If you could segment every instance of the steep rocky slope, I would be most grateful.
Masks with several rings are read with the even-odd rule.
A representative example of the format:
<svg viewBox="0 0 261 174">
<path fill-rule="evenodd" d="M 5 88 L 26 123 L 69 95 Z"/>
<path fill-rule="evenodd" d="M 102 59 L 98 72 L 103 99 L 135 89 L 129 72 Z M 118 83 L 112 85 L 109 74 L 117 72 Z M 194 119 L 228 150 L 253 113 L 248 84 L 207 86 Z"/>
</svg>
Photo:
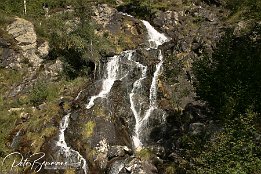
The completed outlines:
<svg viewBox="0 0 261 174">
<path fill-rule="evenodd" d="M 222 7 L 223 1 L 177 1 L 168 8 L 158 9 L 142 18 L 137 11 L 138 7 L 126 5 L 122 2 L 118 2 L 117 9 L 106 4 L 97 4 L 92 7 L 91 24 L 96 23 L 92 39 L 85 43 L 80 38 L 85 36 L 73 32 L 84 29 L 82 19 L 76 18 L 68 19 L 73 12 L 69 7 L 61 13 L 52 14 L 44 20 L 51 21 L 61 14 L 65 33 L 58 30 L 52 33 L 51 45 L 44 37 L 37 36 L 33 23 L 21 18 L 15 17 L 10 23 L 3 27 L 3 33 L 0 37 L 1 93 L 0 97 L 2 133 L 0 137 L 5 143 L 0 153 L 2 159 L 12 152 L 17 151 L 26 156 L 41 152 L 45 154 L 43 161 L 62 161 L 68 164 L 60 165 L 48 164 L 36 173 L 91 173 L 96 174 L 103 173 L 116 174 L 131 173 L 135 174 L 170 173 L 186 173 L 193 169 L 196 162 L 196 158 L 207 138 L 223 129 L 220 123 L 209 116 L 212 111 L 206 102 L 198 99 L 195 87 L 197 80 L 193 71 L 193 63 L 213 54 L 220 40 L 227 29 L 233 30 L 233 36 L 238 37 L 247 30 L 258 23 L 254 21 L 228 21 L 229 11 Z M 12 173 L 32 173 L 32 168 L 23 166 L 15 169 Z M 70 68 L 68 72 L 83 75 L 72 80 L 62 74 Z M 4 163 L 3 170 L 8 172 L 14 156 Z M 125 13 L 138 14 L 134 17 Z M 96 38 L 106 38 L 100 41 Z M 68 36 L 63 40 L 58 39 Z"/>
</svg>

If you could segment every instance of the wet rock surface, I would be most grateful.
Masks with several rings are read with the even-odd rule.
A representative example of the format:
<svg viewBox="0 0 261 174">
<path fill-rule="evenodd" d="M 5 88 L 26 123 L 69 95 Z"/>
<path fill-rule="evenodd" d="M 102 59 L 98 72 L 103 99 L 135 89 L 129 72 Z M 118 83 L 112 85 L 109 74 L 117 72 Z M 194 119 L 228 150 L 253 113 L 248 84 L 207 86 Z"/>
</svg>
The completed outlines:
<svg viewBox="0 0 261 174">
<path fill-rule="evenodd" d="M 130 173 L 137 174 L 147 174 L 162 173 L 166 170 L 162 166 L 165 161 L 170 161 L 178 164 L 181 171 L 183 166 L 189 165 L 182 155 L 185 145 L 185 140 L 205 136 L 210 132 L 220 131 L 218 124 L 211 121 L 207 116 L 209 111 L 206 104 L 196 99 L 197 95 L 193 86 L 195 79 L 191 68 L 194 61 L 200 59 L 204 54 L 211 55 L 218 41 L 223 34 L 224 24 L 221 17 L 227 13 L 224 9 L 214 6 L 209 6 L 204 3 L 196 3 L 189 6 L 180 7 L 183 1 L 177 1 L 177 6 L 167 11 L 157 11 L 151 19 L 152 25 L 167 34 L 171 40 L 159 47 L 164 55 L 163 67 L 156 83 L 158 88 L 157 109 L 153 110 L 146 124 L 142 129 L 143 133 L 144 149 L 148 149 L 145 154 L 133 148 L 133 142 L 132 138 L 135 125 L 135 120 L 130 105 L 130 98 L 129 94 L 134 84 L 141 76 L 141 69 L 137 67 L 133 61 L 128 60 L 123 56 L 119 56 L 121 64 L 121 78 L 115 80 L 110 92 L 106 97 L 95 99 L 93 108 L 86 109 L 86 105 L 89 101 L 91 96 L 98 95 L 101 90 L 103 77 L 102 73 L 95 75 L 96 79 L 93 79 L 93 83 L 81 92 L 78 99 L 71 99 L 72 109 L 63 110 L 63 114 L 71 111 L 71 119 L 70 124 L 65 133 L 68 145 L 77 151 L 87 160 L 90 167 L 90 172 L 95 173 L 124 174 Z M 143 112 L 149 108 L 149 92 L 158 59 L 159 51 L 155 49 L 147 50 L 143 48 L 148 47 L 145 27 L 139 20 L 121 13 L 105 4 L 101 4 L 94 9 L 94 19 L 100 26 L 96 34 L 110 38 L 118 48 L 102 53 L 100 63 L 100 72 L 104 72 L 109 59 L 118 54 L 123 50 L 136 49 L 134 60 L 148 67 L 146 80 L 142 81 L 143 86 L 142 92 L 134 96 L 134 101 L 142 103 Z M 37 39 L 32 23 L 18 18 L 15 23 L 11 24 L 7 30 L 13 36 L 22 52 L 17 51 L 10 47 L 10 42 L 0 38 L 0 46 L 1 66 L 15 68 L 21 68 L 21 55 L 29 60 L 34 66 L 43 68 L 46 75 L 54 80 L 62 70 L 63 64 L 59 59 L 41 65 L 43 60 L 49 54 L 49 45 L 47 41 L 37 45 Z M 14 96 L 34 83 L 35 77 L 33 72 L 30 77 L 26 78 L 22 84 L 15 86 L 10 96 Z M 240 21 L 234 31 L 235 36 L 248 27 L 248 22 Z M 45 151 L 55 159 L 54 153 L 57 149 L 49 149 L 53 144 L 46 143 Z M 219 5 L 223 1 L 215 0 L 206 3 Z M 30 116 L 24 113 L 20 119 L 26 121 Z M 46 106 L 40 104 L 39 109 L 44 110 Z M 17 146 L 18 137 L 12 145 Z M 58 123 L 53 121 L 56 126 L 58 128 Z M 83 172 L 77 169 L 78 174 Z"/>
<path fill-rule="evenodd" d="M 132 89 L 133 83 L 140 78 L 141 72 L 129 61 L 122 59 L 122 67 L 123 73 L 128 72 L 124 78 L 120 80 L 116 80 L 108 96 L 103 99 L 96 98 L 95 105 L 86 114 L 91 117 L 96 126 L 91 137 L 87 138 L 93 148 L 100 153 L 96 153 L 93 165 L 93 170 L 100 170 L 115 174 L 135 173 L 139 174 L 144 173 L 161 173 L 165 171 L 162 167 L 162 161 L 172 159 L 175 163 L 186 166 L 190 164 L 180 155 L 183 151 L 184 144 L 183 140 L 186 135 L 191 136 L 203 136 L 210 131 L 214 131 L 215 123 L 210 123 L 206 116 L 209 111 L 204 103 L 196 100 L 196 94 L 193 87 L 194 75 L 191 68 L 194 61 L 199 59 L 203 54 L 207 54 L 211 55 L 216 43 L 223 34 L 222 9 L 215 8 L 204 4 L 199 3 L 188 7 L 173 9 L 168 11 L 155 13 L 152 24 L 159 29 L 167 34 L 171 41 L 160 46 L 164 54 L 163 70 L 157 82 L 158 90 L 158 109 L 153 110 L 151 116 L 146 125 L 143 129 L 144 145 L 152 155 L 148 159 L 140 158 L 130 150 L 133 146 L 131 138 L 132 138 L 135 121 L 130 107 L 130 103 L 128 94 Z M 123 15 L 114 10 L 110 9 L 105 13 L 100 10 L 109 8 L 107 5 L 98 7 L 96 14 L 96 20 L 104 21 L 102 28 L 99 32 L 103 33 L 105 31 L 109 32 L 109 38 L 122 32 L 130 36 L 130 40 L 135 46 L 139 45 L 135 53 L 135 60 L 147 66 L 148 68 L 148 76 L 143 82 L 144 87 L 143 92 L 135 97 L 135 101 L 144 101 L 143 108 L 149 108 L 147 96 L 155 68 L 155 64 L 159 63 L 157 50 L 147 50 L 143 49 L 149 43 L 143 42 L 147 39 L 141 35 L 145 33 L 142 24 L 137 20 L 129 16 Z M 85 101 L 88 101 L 88 96 L 99 93 L 101 86 L 101 81 L 98 80 L 95 86 L 85 91 Z M 116 53 L 105 53 L 101 63 L 105 65 L 108 58 Z M 123 49 L 128 49 L 132 48 L 131 43 Z M 137 38 L 138 34 L 143 37 Z M 86 122 L 91 120 L 82 119 Z M 100 144 L 106 142 L 104 146 Z M 76 147 L 73 142 L 72 146 Z"/>
</svg>

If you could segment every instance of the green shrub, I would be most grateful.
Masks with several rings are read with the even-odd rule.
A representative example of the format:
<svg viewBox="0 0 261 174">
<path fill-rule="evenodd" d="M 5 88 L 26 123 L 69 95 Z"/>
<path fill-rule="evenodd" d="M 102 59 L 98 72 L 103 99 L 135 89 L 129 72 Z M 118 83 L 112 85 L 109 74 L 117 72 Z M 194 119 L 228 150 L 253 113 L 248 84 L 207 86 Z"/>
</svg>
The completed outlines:
<svg viewBox="0 0 261 174">
<path fill-rule="evenodd" d="M 33 87 L 29 94 L 29 100 L 32 105 L 37 106 L 46 101 L 52 101 L 56 99 L 59 94 L 59 87 L 56 83 L 52 83 L 44 81 L 38 81 Z"/>
<path fill-rule="evenodd" d="M 90 121 L 86 123 L 83 130 L 82 135 L 83 133 L 84 138 L 90 138 L 92 136 L 94 129 L 96 125 L 95 122 L 91 121 Z"/>
<path fill-rule="evenodd" d="M 232 32 L 228 31 L 211 57 L 206 56 L 201 60 L 195 63 L 193 68 L 198 82 L 194 83 L 198 95 L 200 99 L 207 101 L 212 110 L 212 119 L 221 121 L 224 127 L 213 135 L 201 150 L 201 154 L 194 158 L 194 172 L 201 174 L 229 174 L 233 173 L 248 174 L 252 173 L 256 174 L 261 172 L 261 151 L 259 146 L 261 142 L 259 137 L 260 133 L 261 94 L 258 88 L 261 84 L 261 41 L 260 37 L 261 33 L 261 28 L 257 25 L 243 35 L 238 37 L 234 36 Z"/>
<path fill-rule="evenodd" d="M 255 120 L 258 118 L 258 114 L 248 110 L 246 115 L 240 115 L 234 120 L 226 124 L 224 130 L 220 132 L 215 134 L 211 141 L 207 144 L 206 149 L 200 156 L 197 160 L 199 162 L 196 169 L 198 173 L 221 174 L 229 174 L 233 173 L 237 174 L 239 173 L 245 174 L 256 173 L 256 174 L 261 172 L 261 157 L 260 159 L 261 151 L 256 140 L 257 131 L 254 125 Z"/>
<path fill-rule="evenodd" d="M 250 105 L 254 106 L 254 111 L 260 112 L 261 108 L 261 92 L 256 88 L 261 85 L 261 60 L 261 38 L 253 40 L 254 35 L 261 33 L 261 28 L 257 26 L 250 32 L 240 37 L 233 36 L 232 32 L 227 32 L 223 39 L 219 44 L 218 48 L 214 53 L 212 57 L 205 57 L 201 60 L 195 63 L 194 64 L 194 70 L 198 83 L 195 83 L 199 97 L 208 102 L 215 112 L 217 119 L 233 119 L 233 115 L 243 114 Z"/>
<path fill-rule="evenodd" d="M 261 1 L 259 0 L 226 0 L 226 4 L 227 8 L 231 9 L 233 13 L 236 13 L 241 11 L 242 13 L 241 17 L 244 18 L 249 17 L 247 18 L 252 18 L 261 19 Z"/>
<path fill-rule="evenodd" d="M 39 105 L 40 104 L 46 100 L 48 95 L 47 88 L 47 84 L 43 82 L 40 82 L 36 83 L 33 87 L 32 91 L 30 93 L 30 102 L 35 106 Z"/>
<path fill-rule="evenodd" d="M 141 149 L 141 150 L 137 152 L 136 156 L 144 160 L 149 160 L 154 156 L 155 156 L 151 150 L 147 148 L 145 148 Z"/>
</svg>

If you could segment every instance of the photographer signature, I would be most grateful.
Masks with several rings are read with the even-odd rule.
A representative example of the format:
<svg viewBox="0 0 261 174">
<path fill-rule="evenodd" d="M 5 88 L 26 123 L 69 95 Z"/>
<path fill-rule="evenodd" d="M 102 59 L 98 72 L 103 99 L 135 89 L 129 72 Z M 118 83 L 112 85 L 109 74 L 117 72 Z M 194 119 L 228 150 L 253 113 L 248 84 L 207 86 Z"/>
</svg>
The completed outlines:
<svg viewBox="0 0 261 174">
<path fill-rule="evenodd" d="M 81 164 L 80 162 L 76 163 L 71 163 L 56 161 L 51 161 L 49 162 L 44 160 L 45 154 L 44 152 L 39 152 L 31 155 L 27 158 L 23 158 L 25 157 L 19 152 L 13 152 L 4 157 L 4 158 L 2 162 L 2 166 L 3 166 L 9 161 L 13 159 L 12 163 L 10 166 L 10 171 L 11 171 L 18 167 L 23 168 L 31 168 L 29 169 L 35 172 L 39 172 L 42 169 L 65 169 L 70 167 L 72 168 L 76 168 L 81 166 Z"/>
</svg>

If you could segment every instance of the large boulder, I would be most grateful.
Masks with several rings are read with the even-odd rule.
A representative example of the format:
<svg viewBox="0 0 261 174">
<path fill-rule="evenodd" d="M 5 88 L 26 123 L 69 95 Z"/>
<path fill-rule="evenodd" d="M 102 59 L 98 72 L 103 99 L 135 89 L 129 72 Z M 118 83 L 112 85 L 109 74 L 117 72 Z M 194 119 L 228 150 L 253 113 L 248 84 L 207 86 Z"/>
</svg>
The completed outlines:
<svg viewBox="0 0 261 174">
<path fill-rule="evenodd" d="M 30 22 L 24 19 L 16 17 L 14 22 L 7 26 L 6 30 L 10 36 L 11 35 L 14 38 L 17 43 L 18 48 L 21 50 L 21 56 L 18 56 L 17 60 L 15 60 L 19 63 L 25 62 L 25 60 L 29 61 L 33 66 L 34 67 L 38 67 L 40 66 L 42 61 L 44 60 L 39 57 L 44 57 L 48 55 L 49 51 L 49 46 L 48 42 L 45 42 L 38 47 L 40 48 L 37 48 L 37 36 L 34 27 L 34 25 Z"/>
</svg>

